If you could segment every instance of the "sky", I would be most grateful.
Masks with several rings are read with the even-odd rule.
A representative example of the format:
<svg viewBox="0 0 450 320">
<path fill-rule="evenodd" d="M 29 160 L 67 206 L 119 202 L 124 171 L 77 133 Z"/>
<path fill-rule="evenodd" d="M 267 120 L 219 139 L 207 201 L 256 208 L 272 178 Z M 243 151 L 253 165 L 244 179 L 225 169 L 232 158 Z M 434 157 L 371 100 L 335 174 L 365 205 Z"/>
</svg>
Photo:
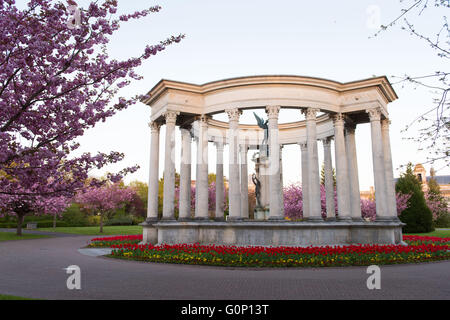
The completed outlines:
<svg viewBox="0 0 450 320">
<path fill-rule="evenodd" d="M 394 83 L 398 81 L 395 76 L 428 74 L 443 69 L 443 62 L 430 47 L 396 25 L 376 37 L 372 37 L 380 24 L 386 24 L 395 18 L 410 1 L 400 2 L 396 0 L 370 1 L 363 0 L 321 1 L 280 0 L 276 1 L 254 0 L 239 1 L 197 0 L 188 1 L 174 0 L 169 1 L 119 0 L 119 13 L 131 12 L 158 4 L 162 6 L 162 12 L 137 20 L 125 23 L 113 37 L 108 48 L 111 57 L 121 59 L 140 55 L 147 44 L 155 44 L 171 35 L 186 34 L 185 39 L 146 61 L 137 71 L 145 78 L 133 83 L 120 93 L 126 96 L 147 93 L 160 79 L 167 79 L 200 84 L 226 78 L 256 75 L 277 74 L 299 75 L 324 78 L 344 82 L 385 75 Z M 99 177 L 107 171 L 118 171 L 123 167 L 139 164 L 140 170 L 126 177 L 125 181 L 148 181 L 150 146 L 150 130 L 148 126 L 151 111 L 149 106 L 138 103 L 110 118 L 89 131 L 79 140 L 82 146 L 80 152 L 108 152 L 112 150 L 124 152 L 126 157 L 120 164 L 109 166 L 91 173 Z M 427 154 L 418 150 L 419 144 L 403 139 L 417 134 L 416 129 L 406 134 L 401 131 L 420 114 L 431 107 L 433 95 L 429 91 L 411 86 L 393 85 L 399 99 L 388 105 L 391 122 L 390 131 L 394 176 L 398 176 L 401 171 L 400 166 L 409 162 L 416 163 L 425 161 Z M 367 191 L 373 184 L 373 172 L 369 123 L 357 126 L 356 135 L 360 188 Z M 290 174 L 283 174 L 284 186 L 301 181 L 300 153 L 299 146 L 291 145 L 283 148 L 283 169 Z M 417 29 L 434 36 L 439 27 L 441 16 L 433 7 L 418 16 L 416 12 L 411 16 Z M 301 120 L 300 112 L 293 110 L 281 110 L 279 123 Z M 161 130 L 160 153 L 160 177 L 163 170 L 164 126 Z M 209 144 L 210 172 L 215 172 L 215 148 Z M 450 168 L 436 162 L 437 175 L 450 174 Z M 241 123 L 256 123 L 251 113 L 246 111 L 241 118 Z M 177 160 L 180 155 L 180 136 L 178 131 L 176 148 Z M 319 162 L 323 161 L 322 147 L 319 142 Z M 82 8 L 89 1 L 76 1 Z M 195 143 L 192 152 L 195 161 Z M 249 174 L 254 168 L 249 164 Z M 228 175 L 227 165 L 223 172 Z M 16 1 L 20 5 L 27 1 Z M 424 166 L 429 172 L 430 165 Z M 176 166 L 179 173 L 179 160 Z"/>
</svg>

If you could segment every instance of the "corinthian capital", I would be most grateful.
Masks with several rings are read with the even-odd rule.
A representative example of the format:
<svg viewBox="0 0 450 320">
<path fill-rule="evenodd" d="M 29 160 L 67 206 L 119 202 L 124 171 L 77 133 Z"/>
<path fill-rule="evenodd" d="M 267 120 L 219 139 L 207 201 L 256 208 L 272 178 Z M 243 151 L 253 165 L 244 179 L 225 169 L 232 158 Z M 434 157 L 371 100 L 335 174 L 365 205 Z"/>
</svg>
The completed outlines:
<svg viewBox="0 0 450 320">
<path fill-rule="evenodd" d="M 381 109 L 379 108 L 372 108 L 374 109 L 369 109 L 365 111 L 368 113 L 370 120 L 371 121 L 380 121 L 381 117 Z"/>
<path fill-rule="evenodd" d="M 306 115 L 305 116 L 306 120 L 316 120 L 316 116 L 320 109 L 316 108 L 308 108 L 306 109 L 302 109 L 302 113 Z"/>
<path fill-rule="evenodd" d="M 389 130 L 389 125 L 390 127 L 391 121 L 387 118 L 382 120 L 381 121 L 381 126 L 383 130 Z"/>
<path fill-rule="evenodd" d="M 225 111 L 227 114 L 230 122 L 231 121 L 239 121 L 239 118 L 242 113 L 242 111 L 237 108 L 232 108 L 234 109 L 228 109 Z"/>
<path fill-rule="evenodd" d="M 208 122 L 208 121 L 210 118 L 210 116 L 203 114 L 196 119 L 198 120 L 200 125 L 203 126 L 207 126 Z"/>
<path fill-rule="evenodd" d="M 337 113 L 332 116 L 334 126 L 344 126 L 345 120 L 345 115 L 342 113 Z"/>
<path fill-rule="evenodd" d="M 331 137 L 327 137 L 321 140 L 323 144 L 324 147 L 328 147 L 328 149 L 331 145 L 331 141 L 334 139 Z"/>
<path fill-rule="evenodd" d="M 155 121 L 150 121 L 152 122 L 149 122 L 148 126 L 150 127 L 151 131 L 151 132 L 155 132 L 159 131 L 159 130 L 161 126 L 161 124 L 160 123 Z"/>
<path fill-rule="evenodd" d="M 266 108 L 266 112 L 268 116 L 269 119 L 278 119 L 280 108 L 280 106 L 267 106 Z"/>
<path fill-rule="evenodd" d="M 163 115 L 165 117 L 166 123 L 167 124 L 172 123 L 170 124 L 175 124 L 177 116 L 178 114 L 179 116 L 180 112 L 176 111 L 167 110 Z"/>
</svg>

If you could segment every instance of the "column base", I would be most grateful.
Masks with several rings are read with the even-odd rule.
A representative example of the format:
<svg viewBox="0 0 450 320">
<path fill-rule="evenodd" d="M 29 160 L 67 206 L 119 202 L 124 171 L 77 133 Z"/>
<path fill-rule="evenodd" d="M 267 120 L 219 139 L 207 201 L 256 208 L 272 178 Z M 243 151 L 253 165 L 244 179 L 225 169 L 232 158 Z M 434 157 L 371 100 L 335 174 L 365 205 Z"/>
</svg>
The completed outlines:
<svg viewBox="0 0 450 320">
<path fill-rule="evenodd" d="M 352 220 L 352 218 L 350 217 L 339 217 L 338 216 L 337 221 L 347 222 L 351 222 Z"/>
<path fill-rule="evenodd" d="M 327 222 L 336 222 L 336 217 L 328 217 L 324 220 Z"/>
<path fill-rule="evenodd" d="M 280 217 L 276 216 L 278 217 L 269 216 L 267 220 L 270 221 L 285 221 L 284 217 Z"/>
<path fill-rule="evenodd" d="M 244 218 L 240 217 L 232 217 L 228 216 L 227 219 L 227 221 L 233 221 L 231 222 L 238 221 L 244 221 Z"/>
<path fill-rule="evenodd" d="M 399 218 L 397 217 L 376 217 L 375 222 L 401 222 Z"/>
<path fill-rule="evenodd" d="M 365 222 L 365 220 L 361 217 L 353 217 L 350 219 L 354 222 Z"/>
<path fill-rule="evenodd" d="M 197 221 L 208 221 L 210 220 L 209 217 L 195 217 L 194 220 Z"/>
<path fill-rule="evenodd" d="M 162 217 L 160 221 L 167 222 L 176 222 L 178 221 L 174 218 L 176 217 Z"/>
<path fill-rule="evenodd" d="M 307 217 L 306 220 L 308 222 L 324 222 L 324 219 L 321 217 Z"/>
<path fill-rule="evenodd" d="M 156 217 L 147 217 L 145 221 L 141 224 L 139 225 L 151 225 L 158 222 L 160 220 Z"/>
<path fill-rule="evenodd" d="M 188 218 L 182 217 L 184 218 L 178 218 L 178 220 L 176 221 L 181 222 L 191 222 L 195 220 L 192 218 Z"/>
</svg>

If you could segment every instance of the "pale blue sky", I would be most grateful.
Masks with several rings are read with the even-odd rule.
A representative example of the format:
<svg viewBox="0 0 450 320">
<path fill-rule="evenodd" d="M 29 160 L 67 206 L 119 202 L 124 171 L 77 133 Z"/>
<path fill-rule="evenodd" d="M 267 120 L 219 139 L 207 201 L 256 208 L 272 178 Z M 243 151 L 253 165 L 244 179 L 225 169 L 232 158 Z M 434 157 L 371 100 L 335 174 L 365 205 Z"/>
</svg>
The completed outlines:
<svg viewBox="0 0 450 320">
<path fill-rule="evenodd" d="M 374 1 L 359 0 L 289 1 L 285 0 L 273 1 L 258 0 L 234 1 L 203 0 L 183 1 L 178 0 L 166 1 L 121 0 L 119 4 L 120 12 L 128 12 L 157 4 L 163 7 L 161 12 L 142 19 L 124 24 L 114 37 L 110 46 L 111 57 L 122 58 L 139 55 L 147 44 L 156 43 L 168 36 L 185 33 L 187 38 L 147 61 L 138 71 L 146 78 L 139 82 L 135 82 L 122 93 L 128 95 L 145 93 L 162 78 L 195 83 L 202 83 L 230 77 L 268 74 L 284 74 L 320 77 L 343 82 L 384 75 L 394 82 L 393 75 L 420 75 L 442 69 L 443 63 L 425 43 L 411 36 L 397 26 L 373 39 L 368 39 L 376 30 L 369 27 L 368 22 L 372 21 L 368 9 L 374 6 L 379 9 L 381 23 L 387 23 L 399 14 L 401 7 L 399 1 L 393 0 Z M 110 166 L 108 170 L 116 170 L 123 166 L 138 164 L 142 167 L 138 172 L 127 177 L 126 181 L 136 180 L 147 181 L 150 137 L 149 126 L 150 108 L 140 103 L 118 114 L 91 130 L 81 140 L 82 150 L 91 152 L 117 150 L 126 153 L 126 158 L 120 165 Z M 411 87 L 404 88 L 394 86 L 400 99 L 389 105 L 391 121 L 391 141 L 394 169 L 410 161 L 414 163 L 424 161 L 426 154 L 418 152 L 418 144 L 403 140 L 400 131 L 422 111 L 430 108 L 432 97 L 429 92 Z M 370 135 L 369 124 L 357 126 L 357 144 L 360 184 L 362 190 L 367 190 L 373 183 Z M 286 146 L 283 152 L 283 167 L 290 172 L 284 175 L 284 185 L 300 180 L 300 152 L 298 146 Z M 418 21 L 421 29 L 433 35 L 439 25 L 439 16 L 433 8 L 423 14 Z M 282 111 L 280 122 L 287 122 L 300 117 L 300 113 L 295 111 Z M 215 171 L 215 155 L 211 144 L 210 161 L 210 173 Z M 245 113 L 242 122 L 253 122 L 251 114 Z M 161 131 L 161 156 L 164 148 L 164 130 Z M 450 168 L 443 168 L 437 174 L 450 174 Z M 445 164 L 439 162 L 434 168 L 439 169 Z M 80 7 L 89 1 L 78 1 Z M 179 157 L 179 138 L 176 151 Z M 161 157 L 160 176 L 163 168 Z M 94 174 L 103 174 L 104 170 Z"/>
</svg>

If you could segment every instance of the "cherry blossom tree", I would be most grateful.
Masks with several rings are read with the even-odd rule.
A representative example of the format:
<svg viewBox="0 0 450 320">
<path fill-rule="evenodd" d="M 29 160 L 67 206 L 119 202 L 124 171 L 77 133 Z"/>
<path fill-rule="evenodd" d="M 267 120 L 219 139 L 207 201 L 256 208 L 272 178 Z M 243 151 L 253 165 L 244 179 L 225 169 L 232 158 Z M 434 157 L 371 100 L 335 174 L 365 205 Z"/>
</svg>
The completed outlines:
<svg viewBox="0 0 450 320">
<path fill-rule="evenodd" d="M 63 196 L 51 197 L 34 196 L 30 197 L 22 196 L 0 195 L 0 217 L 2 217 L 6 214 L 14 216 L 17 218 L 17 229 L 16 233 L 18 236 L 22 236 L 22 229 L 25 216 L 32 214 L 41 215 L 45 214 L 48 215 L 61 216 L 62 212 L 70 205 L 71 199 Z"/>
<path fill-rule="evenodd" d="M 106 185 L 99 187 L 90 187 L 81 192 L 76 195 L 75 200 L 80 206 L 84 210 L 90 214 L 98 214 L 100 217 L 100 233 L 103 233 L 103 223 L 104 217 L 110 215 L 116 210 L 124 206 L 129 202 L 133 200 L 136 195 L 135 189 L 122 186 L 118 183 L 110 185 Z"/>
<path fill-rule="evenodd" d="M 33 214 L 33 202 L 61 197 L 71 198 L 79 189 L 83 189 L 91 169 L 99 169 L 109 164 L 121 161 L 125 155 L 116 151 L 95 154 L 85 153 L 75 157 L 72 153 L 81 146 L 75 141 L 89 129 L 138 101 L 140 96 L 129 98 L 119 96 L 119 90 L 142 78 L 135 71 L 142 63 L 165 49 L 169 45 L 180 41 L 184 36 L 172 36 L 154 45 L 147 45 L 139 55 L 120 61 L 108 56 L 107 45 L 122 23 L 134 19 L 139 19 L 160 11 L 162 7 L 156 6 L 129 14 L 116 15 L 118 0 L 93 1 L 85 8 L 80 8 L 71 0 L 66 5 L 61 1 L 39 0 L 29 0 L 25 9 L 19 9 L 14 0 L 0 0 L 0 194 L 2 198 L 2 213 Z M 114 174 L 108 172 L 108 180 L 119 181 L 125 174 L 136 171 L 138 167 L 132 166 Z M 102 182 L 91 178 L 90 187 L 99 186 Z"/>
<path fill-rule="evenodd" d="M 296 183 L 283 188 L 284 202 L 284 206 L 285 216 L 294 220 L 303 218 L 303 202 L 302 187 Z M 369 221 L 374 221 L 376 217 L 376 211 L 375 200 L 371 199 L 361 199 L 361 209 L 362 217 L 371 220 Z M 407 194 L 396 193 L 397 213 L 399 216 L 408 206 L 408 201 L 411 196 Z M 324 186 L 321 186 L 321 214 L 323 218 L 326 218 L 326 195 Z M 338 214 L 337 199 L 336 190 L 334 196 L 335 202 L 336 214 Z"/>
</svg>

